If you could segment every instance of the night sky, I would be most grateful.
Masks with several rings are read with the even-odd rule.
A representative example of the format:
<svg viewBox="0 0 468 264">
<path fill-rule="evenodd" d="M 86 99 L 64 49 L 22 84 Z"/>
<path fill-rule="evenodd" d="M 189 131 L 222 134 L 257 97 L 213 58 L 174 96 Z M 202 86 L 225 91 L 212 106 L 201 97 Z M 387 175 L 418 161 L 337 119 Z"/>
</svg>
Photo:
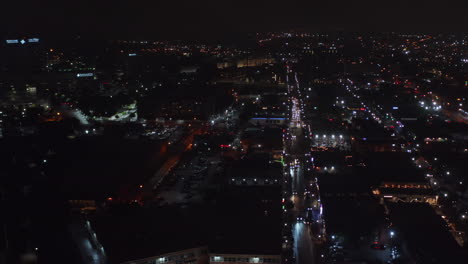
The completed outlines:
<svg viewBox="0 0 468 264">
<path fill-rule="evenodd" d="M 109 38 L 210 38 L 214 39 L 232 34 L 260 31 L 293 29 L 318 30 L 375 31 L 431 31 L 454 32 L 465 31 L 468 27 L 468 0 L 446 0 L 442 1 L 428 0 L 396 0 L 391 1 L 373 0 L 336 0 L 332 1 L 296 0 L 171 0 L 164 1 L 152 0 L 88 0 L 80 1 L 66 0 L 60 1 L 40 0 L 15 1 L 3 1 L 2 8 L 0 34 L 8 36 L 14 36 L 30 34 L 55 36 L 79 34 L 83 36 Z"/>
</svg>

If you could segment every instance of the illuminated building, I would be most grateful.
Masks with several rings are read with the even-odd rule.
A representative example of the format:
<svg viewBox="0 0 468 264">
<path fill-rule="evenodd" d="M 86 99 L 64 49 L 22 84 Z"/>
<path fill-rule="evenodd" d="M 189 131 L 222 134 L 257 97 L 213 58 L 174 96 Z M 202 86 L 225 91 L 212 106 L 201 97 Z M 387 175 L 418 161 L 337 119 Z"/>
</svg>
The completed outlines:
<svg viewBox="0 0 468 264">
<path fill-rule="evenodd" d="M 383 182 L 377 189 L 373 190 L 374 195 L 375 195 L 381 199 L 381 202 L 385 201 L 396 202 L 424 202 L 428 203 L 432 205 L 436 205 L 438 198 L 437 196 L 429 184 L 422 182 L 418 182 L 414 183 L 406 182 L 402 183 L 398 182 Z"/>
</svg>

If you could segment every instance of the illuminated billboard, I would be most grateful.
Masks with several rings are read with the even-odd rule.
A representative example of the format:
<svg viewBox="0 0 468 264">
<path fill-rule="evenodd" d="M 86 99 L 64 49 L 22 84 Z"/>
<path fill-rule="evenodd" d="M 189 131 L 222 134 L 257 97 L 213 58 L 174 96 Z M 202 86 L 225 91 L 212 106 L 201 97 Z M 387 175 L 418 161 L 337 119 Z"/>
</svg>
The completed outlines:
<svg viewBox="0 0 468 264">
<path fill-rule="evenodd" d="M 92 77 L 95 75 L 92 73 L 79 73 L 75 76 L 80 78 L 83 77 Z"/>
<path fill-rule="evenodd" d="M 9 44 L 20 44 L 33 43 L 37 43 L 41 40 L 38 38 L 30 38 L 26 39 L 10 39 L 6 40 L 6 43 Z"/>
</svg>

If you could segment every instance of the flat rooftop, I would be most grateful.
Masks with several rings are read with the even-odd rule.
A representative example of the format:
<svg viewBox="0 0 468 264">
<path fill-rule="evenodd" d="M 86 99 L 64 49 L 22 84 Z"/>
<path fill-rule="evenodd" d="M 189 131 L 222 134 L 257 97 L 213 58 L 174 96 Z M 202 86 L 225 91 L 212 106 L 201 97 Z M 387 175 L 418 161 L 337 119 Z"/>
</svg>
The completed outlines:
<svg viewBox="0 0 468 264">
<path fill-rule="evenodd" d="M 371 188 L 380 186 L 382 182 L 409 182 L 413 183 L 416 182 L 427 183 L 423 171 L 415 167 L 411 162 L 411 158 L 406 153 L 392 152 L 379 152 L 363 155 L 353 154 L 354 165 L 351 167 L 343 165 L 345 154 L 335 153 L 326 154 L 321 152 L 314 153 L 317 157 L 317 166 L 328 166 L 329 170 L 331 165 L 336 166 L 333 173 L 320 174 L 319 179 L 320 189 L 323 196 L 331 196 L 340 193 L 366 196 L 371 193 Z M 336 163 L 332 162 L 334 159 Z"/>
<path fill-rule="evenodd" d="M 457 243 L 449 232 L 446 222 L 436 213 L 430 205 L 423 203 L 389 203 L 388 206 L 390 213 L 390 219 L 404 239 L 407 243 L 407 247 L 413 259 L 420 261 L 417 263 L 448 263 L 455 264 L 468 263 L 468 256 Z"/>
<path fill-rule="evenodd" d="M 216 212 L 213 212 L 214 220 L 213 226 L 215 232 L 211 238 L 209 245 L 210 252 L 229 254 L 254 254 L 277 255 L 281 254 L 281 224 L 282 214 L 280 205 L 281 197 L 281 190 L 279 186 L 266 188 L 259 187 L 230 186 L 223 190 L 223 195 L 216 200 Z"/>
<path fill-rule="evenodd" d="M 265 128 L 261 129 L 246 129 L 242 134 L 242 140 L 247 140 L 253 144 L 259 144 L 266 148 L 282 149 L 283 141 L 283 133 L 281 128 Z"/>
<path fill-rule="evenodd" d="M 214 202 L 201 204 L 190 204 L 185 207 L 175 206 L 168 206 L 156 208 L 118 207 L 97 214 L 91 222 L 104 249 L 111 263 L 118 263 L 150 257 L 195 247 L 208 246 L 210 251 L 221 254 L 252 254 L 279 255 L 281 251 L 281 210 L 280 206 L 281 192 L 280 187 L 239 187 L 226 186 L 218 194 Z"/>
<path fill-rule="evenodd" d="M 48 163 L 48 167 L 55 177 L 67 199 L 103 199 L 109 197 L 132 197 L 133 193 L 138 190 L 138 185 L 144 183 L 158 168 L 164 160 L 164 154 L 161 150 L 161 142 L 146 140 L 132 140 L 98 136 L 100 137 L 85 137 L 66 141 L 54 150 L 56 151 L 56 158 L 52 158 Z"/>
<path fill-rule="evenodd" d="M 242 177 L 247 178 L 267 178 L 276 179 L 282 177 L 282 164 L 273 160 L 268 153 L 260 153 L 256 154 L 252 154 L 244 157 L 244 158 L 237 160 L 231 162 L 226 169 L 226 175 L 227 179 L 232 178 Z"/>
<path fill-rule="evenodd" d="M 110 263 L 120 263 L 187 249 L 206 245 L 208 241 L 206 235 L 207 229 L 207 225 L 203 217 L 197 217 L 197 214 L 204 215 L 208 212 L 203 208 L 191 208 L 182 210 L 174 206 L 154 209 L 136 208 L 114 208 L 108 212 L 99 214 L 92 219 L 92 225 L 96 233 L 99 240 L 103 246 Z"/>
<path fill-rule="evenodd" d="M 356 197 L 344 196 L 336 197 L 322 197 L 323 203 L 323 210 L 326 223 L 327 233 L 331 235 L 336 234 L 340 234 L 344 236 L 346 241 L 351 242 L 359 241 L 361 236 L 366 237 L 372 237 L 374 234 L 384 222 L 384 210 L 383 206 L 379 204 L 377 200 L 370 196 L 366 197 Z"/>
<path fill-rule="evenodd" d="M 423 171 L 419 169 L 412 163 L 411 158 L 412 156 L 406 153 L 398 152 L 376 152 L 361 156 L 362 157 L 367 167 L 363 167 L 361 173 L 368 177 L 380 182 L 384 181 L 399 182 L 426 182 Z"/>
</svg>

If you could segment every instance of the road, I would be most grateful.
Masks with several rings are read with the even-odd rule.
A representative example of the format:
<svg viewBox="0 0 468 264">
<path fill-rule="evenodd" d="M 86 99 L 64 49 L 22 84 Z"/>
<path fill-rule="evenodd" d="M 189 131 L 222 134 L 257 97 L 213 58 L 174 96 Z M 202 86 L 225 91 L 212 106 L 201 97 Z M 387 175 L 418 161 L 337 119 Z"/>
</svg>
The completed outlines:
<svg viewBox="0 0 468 264">
<path fill-rule="evenodd" d="M 314 245 L 313 244 L 312 239 L 308 225 L 301 223 L 296 223 L 293 227 L 293 236 L 295 240 L 294 249 L 294 254 L 296 257 L 296 263 L 305 264 L 311 264 L 315 263 Z"/>
<path fill-rule="evenodd" d="M 304 148 L 304 140 L 302 132 L 302 128 L 296 128 L 291 131 L 293 137 L 291 140 L 290 156 L 292 160 L 290 168 L 290 173 L 292 184 L 292 194 L 290 198 L 293 202 L 294 206 L 291 210 L 295 220 L 299 217 L 304 217 L 306 208 L 304 200 L 304 193 L 306 190 L 304 175 L 305 169 L 305 158 L 303 150 Z M 294 249 L 293 249 L 297 264 L 310 264 L 315 263 L 314 244 L 311 235 L 311 231 L 308 225 L 299 220 L 294 223 L 292 232 L 294 240 Z"/>
<path fill-rule="evenodd" d="M 305 182 L 306 156 L 310 149 L 307 143 L 304 132 L 304 125 L 302 121 L 301 104 L 299 86 L 296 75 L 288 77 L 289 81 L 293 82 L 292 84 L 288 83 L 288 89 L 291 101 L 291 120 L 289 130 L 289 136 L 286 142 L 286 151 L 287 161 L 289 165 L 289 173 L 291 177 L 291 181 L 292 193 L 289 199 L 294 202 L 294 206 L 291 210 L 294 220 L 305 216 L 305 191 L 307 191 Z M 316 263 L 315 250 L 315 246 L 311 234 L 310 226 L 301 220 L 297 220 L 292 226 L 292 233 L 294 241 L 293 250 L 297 264 L 311 264 Z M 288 69 L 288 75 L 292 75 Z"/>
<path fill-rule="evenodd" d="M 107 258 L 103 248 L 99 241 L 98 242 L 96 234 L 91 227 L 89 222 L 82 219 L 76 219 L 70 224 L 69 228 L 73 238 L 76 246 L 82 259 L 82 263 L 87 264 L 103 264 L 107 263 Z"/>
</svg>

